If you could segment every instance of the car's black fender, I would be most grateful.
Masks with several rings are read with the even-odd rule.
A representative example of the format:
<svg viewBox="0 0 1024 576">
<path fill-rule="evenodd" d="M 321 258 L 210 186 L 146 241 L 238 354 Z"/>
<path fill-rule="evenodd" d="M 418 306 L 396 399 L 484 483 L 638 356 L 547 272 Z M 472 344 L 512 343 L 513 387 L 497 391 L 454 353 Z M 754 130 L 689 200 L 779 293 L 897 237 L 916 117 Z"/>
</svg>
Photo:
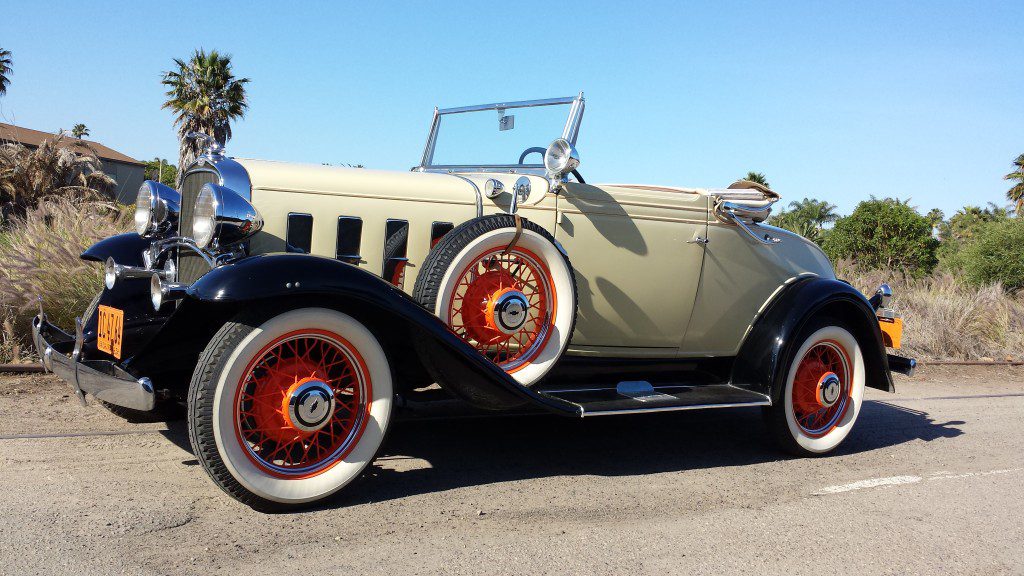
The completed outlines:
<svg viewBox="0 0 1024 576">
<path fill-rule="evenodd" d="M 863 352 L 866 373 L 866 386 L 891 392 L 895 390 L 881 333 L 873 308 L 863 294 L 848 284 L 837 280 L 817 277 L 802 277 L 792 282 L 783 288 L 754 322 L 742 345 L 734 363 L 731 380 L 734 384 L 771 395 L 778 386 L 784 385 L 785 371 L 798 344 L 795 340 L 806 323 L 815 317 L 825 314 L 845 322 L 854 332 Z"/>
<path fill-rule="evenodd" d="M 133 372 L 146 375 L 169 365 L 194 365 L 202 348 L 222 325 L 244 308 L 263 307 L 270 311 L 311 306 L 329 307 L 353 316 L 368 326 L 381 341 L 400 380 L 426 376 L 413 343 L 413 338 L 428 338 L 437 344 L 432 362 L 444 366 L 446 373 L 456 375 L 494 396 L 506 399 L 509 406 L 533 402 L 556 412 L 571 413 L 571 407 L 525 388 L 456 335 L 439 319 L 404 292 L 375 275 L 356 266 L 329 258 L 303 254 L 264 254 L 246 258 L 210 271 L 192 284 L 165 326 L 132 361 Z"/>
<path fill-rule="evenodd" d="M 80 259 L 92 261 L 103 262 L 109 257 L 113 257 L 116 263 L 127 266 L 144 267 L 143 254 L 150 246 L 153 240 L 139 236 L 136 232 L 130 232 L 109 237 L 99 241 L 88 248 L 80 255 Z"/>
</svg>

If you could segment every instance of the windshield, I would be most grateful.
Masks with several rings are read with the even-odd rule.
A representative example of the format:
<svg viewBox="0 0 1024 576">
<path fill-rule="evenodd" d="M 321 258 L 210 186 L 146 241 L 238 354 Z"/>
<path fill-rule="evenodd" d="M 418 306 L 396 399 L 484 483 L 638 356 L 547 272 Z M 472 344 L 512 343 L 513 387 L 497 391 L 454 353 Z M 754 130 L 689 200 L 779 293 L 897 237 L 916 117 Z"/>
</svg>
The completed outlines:
<svg viewBox="0 0 1024 576">
<path fill-rule="evenodd" d="M 425 159 L 428 166 L 501 166 L 542 167 L 544 152 L 552 141 L 562 136 L 573 105 L 572 99 L 558 99 L 547 105 L 519 103 L 441 110 L 437 118 L 432 156 Z"/>
</svg>

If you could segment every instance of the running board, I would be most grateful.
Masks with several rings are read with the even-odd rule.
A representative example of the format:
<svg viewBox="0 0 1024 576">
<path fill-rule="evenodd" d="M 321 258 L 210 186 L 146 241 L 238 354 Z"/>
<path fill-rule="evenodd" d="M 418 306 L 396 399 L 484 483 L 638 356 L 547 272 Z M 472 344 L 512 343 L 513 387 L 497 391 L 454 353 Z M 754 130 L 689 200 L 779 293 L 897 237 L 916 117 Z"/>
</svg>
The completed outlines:
<svg viewBox="0 0 1024 576">
<path fill-rule="evenodd" d="M 693 385 L 678 383 L 659 383 L 656 387 L 647 381 L 623 381 L 613 388 L 606 388 L 537 390 L 539 394 L 554 400 L 577 405 L 580 417 L 716 408 L 755 406 L 771 406 L 770 398 L 766 395 L 733 386 L 729 384 Z"/>
</svg>

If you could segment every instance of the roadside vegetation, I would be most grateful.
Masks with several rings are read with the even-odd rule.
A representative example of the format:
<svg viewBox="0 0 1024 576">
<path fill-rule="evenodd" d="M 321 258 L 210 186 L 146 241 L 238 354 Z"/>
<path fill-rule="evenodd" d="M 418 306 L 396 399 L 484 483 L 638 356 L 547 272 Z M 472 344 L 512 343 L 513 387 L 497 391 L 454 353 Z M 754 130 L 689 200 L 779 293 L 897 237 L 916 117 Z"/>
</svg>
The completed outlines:
<svg viewBox="0 0 1024 576">
<path fill-rule="evenodd" d="M 895 294 L 893 306 L 905 318 L 904 352 L 919 359 L 1024 360 L 1024 256 L 1020 253 L 1024 242 L 1024 214 L 1019 209 L 1024 199 L 1024 154 L 1014 161 L 1015 170 L 1004 178 L 1015 183 L 1006 195 L 1016 208 L 996 206 L 965 206 L 947 219 L 937 208 L 923 215 L 906 200 L 873 197 L 859 204 L 849 216 L 837 217 L 831 204 L 812 199 L 793 202 L 773 215 L 768 223 L 796 232 L 816 242 L 836 265 L 836 274 L 869 296 L 883 282 L 891 285 Z"/>
</svg>

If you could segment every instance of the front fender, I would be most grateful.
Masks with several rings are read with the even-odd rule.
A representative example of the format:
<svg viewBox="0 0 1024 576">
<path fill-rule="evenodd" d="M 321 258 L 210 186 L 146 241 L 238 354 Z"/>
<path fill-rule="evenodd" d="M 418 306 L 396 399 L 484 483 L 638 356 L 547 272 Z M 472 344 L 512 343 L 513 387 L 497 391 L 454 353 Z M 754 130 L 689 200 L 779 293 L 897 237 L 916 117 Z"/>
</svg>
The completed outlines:
<svg viewBox="0 0 1024 576">
<path fill-rule="evenodd" d="M 816 277 L 800 278 L 788 285 L 778 294 L 758 318 L 742 344 L 733 369 L 732 382 L 770 395 L 784 385 L 785 371 L 799 344 L 794 341 L 808 321 L 820 314 L 827 314 L 845 321 L 855 333 L 864 355 L 867 386 L 891 392 L 895 390 L 882 337 L 874 311 L 867 299 L 853 287 L 841 281 Z"/>
<path fill-rule="evenodd" d="M 502 370 L 452 332 L 443 322 L 404 292 L 364 269 L 325 257 L 301 254 L 265 254 L 251 257 L 211 270 L 188 288 L 187 295 L 158 338 L 151 342 L 148 360 L 153 366 L 166 362 L 160 354 L 181 353 L 181 342 L 201 334 L 207 339 L 225 321 L 243 308 L 265 307 L 268 311 L 309 306 L 326 306 L 345 312 L 366 324 L 384 344 L 393 367 L 399 369 L 410 363 L 420 364 L 414 344 L 416 338 L 429 338 L 438 354 L 430 361 L 442 364 L 488 394 L 507 399 L 509 406 L 530 402 L 555 412 L 576 415 L 576 406 L 542 396 L 520 385 Z"/>
<path fill-rule="evenodd" d="M 113 257 L 116 263 L 127 266 L 144 267 L 144 263 L 142 253 L 150 247 L 151 241 L 140 236 L 134 232 L 117 235 L 101 240 L 88 248 L 80 255 L 80 259 L 92 261 L 103 262 L 109 257 Z"/>
</svg>

